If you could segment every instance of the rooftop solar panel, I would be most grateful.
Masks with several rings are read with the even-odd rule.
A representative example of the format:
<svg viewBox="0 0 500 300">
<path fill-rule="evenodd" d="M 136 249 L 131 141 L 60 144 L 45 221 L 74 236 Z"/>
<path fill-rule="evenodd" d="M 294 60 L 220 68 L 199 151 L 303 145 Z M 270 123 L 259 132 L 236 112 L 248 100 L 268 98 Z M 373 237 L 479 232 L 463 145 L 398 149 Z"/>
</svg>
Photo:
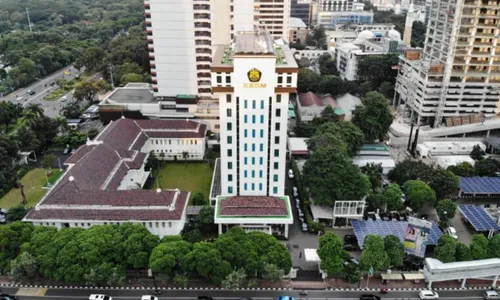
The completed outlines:
<svg viewBox="0 0 500 300">
<path fill-rule="evenodd" d="M 460 177 L 460 188 L 464 193 L 483 194 L 500 194 L 500 177 Z"/>
<path fill-rule="evenodd" d="M 352 220 L 351 223 L 353 227 L 355 235 L 358 241 L 358 244 L 362 249 L 365 237 L 370 234 L 379 236 L 384 237 L 388 235 L 396 235 L 403 243 L 408 223 L 409 222 L 391 221 L 376 221 L 370 220 L 366 221 L 362 220 Z M 430 245 L 436 245 L 438 240 L 443 234 L 439 228 L 436 223 L 432 223 L 432 226 L 427 244 Z"/>
<path fill-rule="evenodd" d="M 499 230 L 500 228 L 486 211 L 483 207 L 472 205 L 460 205 L 459 208 L 462 213 L 465 217 L 473 226 L 477 231 Z"/>
</svg>

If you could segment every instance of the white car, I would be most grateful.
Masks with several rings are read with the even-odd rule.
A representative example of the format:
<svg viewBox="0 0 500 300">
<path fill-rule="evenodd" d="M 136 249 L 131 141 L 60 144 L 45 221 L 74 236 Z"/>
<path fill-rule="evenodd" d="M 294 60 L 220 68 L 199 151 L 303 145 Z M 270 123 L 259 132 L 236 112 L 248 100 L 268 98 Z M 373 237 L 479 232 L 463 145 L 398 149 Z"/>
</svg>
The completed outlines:
<svg viewBox="0 0 500 300">
<path fill-rule="evenodd" d="M 456 229 L 453 227 L 448 227 L 445 231 L 445 233 L 449 235 L 455 239 L 458 239 L 458 237 Z"/>
<path fill-rule="evenodd" d="M 500 299 L 500 295 L 495 291 L 493 290 L 489 290 L 484 292 L 483 297 L 486 300 L 493 300 Z"/>
<path fill-rule="evenodd" d="M 102 294 L 92 294 L 89 296 L 89 300 L 112 300 L 112 297 Z"/>
<path fill-rule="evenodd" d="M 295 178 L 294 177 L 294 174 L 292 169 L 289 169 L 288 173 L 288 177 L 291 179 Z"/>
<path fill-rule="evenodd" d="M 142 300 L 158 300 L 158 297 L 153 296 L 149 295 L 143 295 L 141 299 Z"/>
<path fill-rule="evenodd" d="M 419 298 L 423 300 L 435 300 L 439 299 L 439 295 L 435 292 L 430 290 L 423 290 L 419 292 Z"/>
<path fill-rule="evenodd" d="M 294 197 L 298 197 L 298 191 L 297 187 L 294 186 L 293 189 L 293 195 Z"/>
</svg>

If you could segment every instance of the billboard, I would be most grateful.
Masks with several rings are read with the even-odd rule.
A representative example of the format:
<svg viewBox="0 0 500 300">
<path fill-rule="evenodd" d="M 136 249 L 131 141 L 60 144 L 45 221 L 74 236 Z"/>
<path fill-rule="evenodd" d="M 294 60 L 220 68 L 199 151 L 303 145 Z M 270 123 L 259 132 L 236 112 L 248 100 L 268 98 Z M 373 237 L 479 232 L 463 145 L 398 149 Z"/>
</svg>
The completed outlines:
<svg viewBox="0 0 500 300">
<path fill-rule="evenodd" d="M 432 227 L 432 223 L 428 221 L 410 217 L 408 221 L 408 225 L 405 233 L 404 244 L 406 252 L 420 257 L 424 257 L 427 244 L 427 240 L 429 236 Z"/>
</svg>

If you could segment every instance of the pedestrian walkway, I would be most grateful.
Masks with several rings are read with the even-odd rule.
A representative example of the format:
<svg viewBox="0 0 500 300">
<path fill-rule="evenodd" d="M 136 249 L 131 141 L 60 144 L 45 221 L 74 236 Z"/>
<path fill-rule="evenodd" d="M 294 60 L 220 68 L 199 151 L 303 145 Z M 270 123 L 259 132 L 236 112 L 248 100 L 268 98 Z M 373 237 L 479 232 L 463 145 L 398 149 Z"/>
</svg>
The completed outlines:
<svg viewBox="0 0 500 300">
<path fill-rule="evenodd" d="M 16 296 L 29 296 L 40 297 L 45 295 L 47 291 L 47 288 L 19 288 L 16 294 Z"/>
</svg>

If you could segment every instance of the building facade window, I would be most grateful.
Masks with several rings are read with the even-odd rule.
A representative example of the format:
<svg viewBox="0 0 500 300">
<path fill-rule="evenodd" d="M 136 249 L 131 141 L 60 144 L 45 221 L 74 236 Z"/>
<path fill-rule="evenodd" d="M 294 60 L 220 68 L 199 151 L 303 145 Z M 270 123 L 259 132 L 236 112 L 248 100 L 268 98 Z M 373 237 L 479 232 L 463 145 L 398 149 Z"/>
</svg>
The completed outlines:
<svg viewBox="0 0 500 300">
<path fill-rule="evenodd" d="M 255 183 L 251 183 L 252 192 L 253 191 L 255 190 Z"/>
<path fill-rule="evenodd" d="M 232 123 L 230 122 L 228 123 L 227 124 L 227 130 L 230 131 L 232 130 Z"/>
<path fill-rule="evenodd" d="M 259 191 L 262 191 L 263 189 L 263 187 L 262 183 L 259 183 Z"/>
<path fill-rule="evenodd" d="M 247 165 L 248 163 L 248 159 L 246 156 L 244 159 L 244 165 Z"/>
<path fill-rule="evenodd" d="M 278 131 L 280 130 L 280 123 L 275 123 L 275 130 Z"/>
<path fill-rule="evenodd" d="M 233 188 L 234 187 L 230 186 L 228 188 L 228 193 L 231 194 L 233 193 Z"/>
<path fill-rule="evenodd" d="M 248 143 L 244 143 L 244 151 L 248 151 L 247 144 Z"/>
<path fill-rule="evenodd" d="M 230 169 L 231 170 L 233 166 L 232 162 L 228 162 L 228 169 Z"/>
<path fill-rule="evenodd" d="M 252 124 L 255 124 L 256 122 L 256 116 L 254 115 L 252 115 Z"/>
<path fill-rule="evenodd" d="M 260 145 L 260 151 L 263 152 L 264 150 L 264 145 L 262 142 Z"/>
<path fill-rule="evenodd" d="M 228 157 L 232 157 L 232 149 L 228 149 L 227 152 Z"/>
<path fill-rule="evenodd" d="M 256 151 L 256 147 L 255 143 L 252 143 L 252 151 L 255 152 Z"/>
<path fill-rule="evenodd" d="M 232 144 L 232 136 L 228 136 L 227 138 L 227 142 L 228 144 Z"/>
<path fill-rule="evenodd" d="M 244 109 L 247 109 L 248 104 L 248 100 L 244 100 Z"/>
<path fill-rule="evenodd" d="M 255 138 L 256 136 L 256 130 L 254 129 L 252 129 L 252 138 Z"/>
<path fill-rule="evenodd" d="M 276 117 L 280 117 L 281 115 L 281 109 L 277 108 L 279 109 L 276 109 L 275 114 Z"/>
<path fill-rule="evenodd" d="M 252 165 L 255 165 L 255 157 L 252 157 Z"/>
<path fill-rule="evenodd" d="M 278 175 L 276 174 L 273 175 L 273 180 L 274 182 L 278 182 Z"/>
<path fill-rule="evenodd" d="M 244 123 L 246 124 L 248 121 L 248 115 L 244 115 Z"/>
<path fill-rule="evenodd" d="M 259 177 L 262 178 L 263 178 L 263 171 L 261 170 L 259 170 Z"/>
<path fill-rule="evenodd" d="M 276 101 L 277 103 L 281 103 L 281 94 L 277 94 L 276 97 Z"/>
<path fill-rule="evenodd" d="M 262 165 L 263 165 L 263 157 L 260 157 L 259 160 L 259 164 Z"/>
<path fill-rule="evenodd" d="M 227 110 L 227 117 L 231 117 L 232 115 L 232 111 L 229 107 Z"/>
<path fill-rule="evenodd" d="M 247 138 L 248 136 L 248 130 L 246 129 L 244 129 L 244 137 Z"/>
<path fill-rule="evenodd" d="M 278 157 L 279 155 L 279 151 L 280 150 L 276 149 L 274 151 L 274 157 Z"/>
<path fill-rule="evenodd" d="M 231 76 L 226 76 L 226 84 L 230 84 L 231 82 Z"/>
<path fill-rule="evenodd" d="M 233 175 L 232 174 L 228 174 L 228 181 L 231 182 L 232 182 L 233 178 Z"/>
<path fill-rule="evenodd" d="M 252 100 L 252 109 L 256 109 L 256 100 Z"/>
<path fill-rule="evenodd" d="M 260 118 L 260 123 L 263 124 L 264 124 L 264 115 L 261 115 Z"/>
<path fill-rule="evenodd" d="M 252 170 L 251 173 L 251 177 L 254 178 L 255 178 L 255 170 Z"/>
<path fill-rule="evenodd" d="M 261 103 L 260 108 L 263 109 L 264 109 L 264 100 L 260 100 L 262 101 L 259 103 Z"/>
<path fill-rule="evenodd" d="M 262 128 L 260 131 L 260 137 L 263 138 L 264 136 L 264 131 Z"/>
<path fill-rule="evenodd" d="M 232 98 L 231 94 L 226 94 L 226 101 L 227 103 L 231 103 L 232 102 Z"/>
<path fill-rule="evenodd" d="M 273 187 L 273 193 L 276 194 L 278 193 L 278 187 Z"/>
<path fill-rule="evenodd" d="M 275 136 L 275 144 L 279 144 L 280 141 L 279 136 Z"/>
<path fill-rule="evenodd" d="M 247 178 L 248 176 L 248 171 L 246 170 L 244 170 L 244 178 Z"/>
<path fill-rule="evenodd" d="M 217 83 L 220 84 L 222 83 L 222 76 L 219 75 L 215 77 L 217 77 Z"/>
<path fill-rule="evenodd" d="M 291 84 L 292 82 L 292 77 L 291 76 L 287 76 L 287 84 Z"/>
<path fill-rule="evenodd" d="M 248 189 L 247 183 L 244 183 L 244 190 L 247 191 Z"/>
</svg>

